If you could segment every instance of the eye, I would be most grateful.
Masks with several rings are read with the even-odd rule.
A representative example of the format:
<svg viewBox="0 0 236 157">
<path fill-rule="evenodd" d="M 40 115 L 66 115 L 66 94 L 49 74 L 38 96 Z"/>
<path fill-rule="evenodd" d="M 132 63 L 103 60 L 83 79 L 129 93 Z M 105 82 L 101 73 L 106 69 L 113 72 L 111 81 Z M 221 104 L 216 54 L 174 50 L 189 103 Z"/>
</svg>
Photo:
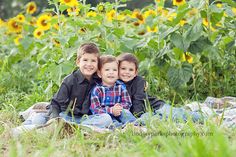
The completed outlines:
<svg viewBox="0 0 236 157">
<path fill-rule="evenodd" d="M 92 62 L 97 62 L 97 60 L 92 60 Z"/>
<path fill-rule="evenodd" d="M 129 69 L 129 71 L 134 71 L 134 69 Z"/>
<path fill-rule="evenodd" d="M 83 59 L 83 61 L 88 61 L 88 59 Z"/>
<path fill-rule="evenodd" d="M 125 70 L 125 68 L 123 67 L 121 67 L 121 70 Z"/>
</svg>

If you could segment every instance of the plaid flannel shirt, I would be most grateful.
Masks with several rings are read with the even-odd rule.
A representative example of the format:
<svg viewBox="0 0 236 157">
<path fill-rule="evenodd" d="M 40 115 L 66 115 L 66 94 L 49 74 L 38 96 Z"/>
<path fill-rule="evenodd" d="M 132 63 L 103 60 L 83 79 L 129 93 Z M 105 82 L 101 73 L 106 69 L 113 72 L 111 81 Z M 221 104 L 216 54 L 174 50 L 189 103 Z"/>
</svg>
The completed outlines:
<svg viewBox="0 0 236 157">
<path fill-rule="evenodd" d="M 97 114 L 106 113 L 112 114 L 112 110 L 111 107 L 113 107 L 116 103 L 120 103 L 123 108 L 126 109 L 131 109 L 129 108 L 133 105 L 132 104 L 130 97 L 126 88 L 125 84 L 120 81 L 116 81 L 115 85 L 111 87 L 107 87 L 100 84 L 96 86 L 95 87 L 92 91 L 91 96 L 91 104 L 90 109 L 93 114 Z"/>
</svg>

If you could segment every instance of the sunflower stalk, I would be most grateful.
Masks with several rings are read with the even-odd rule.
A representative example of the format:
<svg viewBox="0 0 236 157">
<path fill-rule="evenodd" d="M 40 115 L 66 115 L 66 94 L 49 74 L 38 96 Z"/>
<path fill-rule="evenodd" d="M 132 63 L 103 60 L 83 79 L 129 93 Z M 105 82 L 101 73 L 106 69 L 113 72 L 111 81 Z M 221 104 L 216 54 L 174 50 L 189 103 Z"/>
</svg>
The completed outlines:
<svg viewBox="0 0 236 157">
<path fill-rule="evenodd" d="M 206 4 L 207 18 L 208 23 L 207 27 L 207 31 L 209 40 L 211 39 L 212 32 L 211 31 L 211 21 L 210 16 L 211 12 L 210 14 L 209 4 L 209 0 L 206 0 Z M 213 83 L 212 76 L 212 60 L 210 56 L 209 58 L 209 68 L 210 72 L 209 79 L 210 91 L 210 95 L 214 94 L 213 93 L 213 89 L 212 85 L 213 87 L 212 83 L 213 85 L 212 81 Z"/>
</svg>

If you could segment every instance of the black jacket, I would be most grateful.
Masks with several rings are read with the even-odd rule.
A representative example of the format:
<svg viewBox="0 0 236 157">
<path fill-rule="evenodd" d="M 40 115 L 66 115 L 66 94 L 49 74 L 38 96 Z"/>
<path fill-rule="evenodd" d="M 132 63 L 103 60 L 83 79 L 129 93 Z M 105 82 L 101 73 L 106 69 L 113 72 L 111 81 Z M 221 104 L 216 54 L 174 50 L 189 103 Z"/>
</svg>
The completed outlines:
<svg viewBox="0 0 236 157">
<path fill-rule="evenodd" d="M 58 91 L 54 96 L 51 101 L 50 107 L 51 113 L 51 118 L 56 117 L 58 116 L 60 112 L 68 112 L 68 115 L 82 116 L 85 114 L 90 114 L 89 107 L 90 109 L 90 99 L 91 89 L 95 86 L 96 82 L 99 83 L 101 79 L 97 77 L 97 75 L 92 76 L 91 82 L 90 82 L 84 77 L 80 71 L 81 70 L 76 70 L 71 74 L 65 77 Z"/>
<path fill-rule="evenodd" d="M 155 97 L 152 97 L 148 95 L 147 94 L 145 91 L 146 81 L 140 76 L 136 76 L 134 79 L 126 83 L 126 87 L 131 98 L 132 104 L 130 111 L 136 116 L 138 117 L 142 116 L 140 115 L 146 112 L 147 105 L 146 107 L 145 104 L 145 100 L 148 100 L 150 104 L 150 106 L 152 110 L 156 110 L 160 108 L 165 102 L 161 100 L 159 100 Z"/>
</svg>

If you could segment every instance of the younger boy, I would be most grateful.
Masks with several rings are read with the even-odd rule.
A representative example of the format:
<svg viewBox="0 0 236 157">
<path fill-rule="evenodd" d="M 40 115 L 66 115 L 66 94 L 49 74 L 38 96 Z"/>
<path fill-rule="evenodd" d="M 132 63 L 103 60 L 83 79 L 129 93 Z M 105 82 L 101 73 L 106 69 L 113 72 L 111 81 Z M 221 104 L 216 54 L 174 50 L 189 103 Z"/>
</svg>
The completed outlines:
<svg viewBox="0 0 236 157">
<path fill-rule="evenodd" d="M 142 114 L 146 112 L 145 107 L 145 101 L 147 97 L 149 102 L 150 102 L 150 106 L 154 112 L 153 113 L 161 118 L 168 118 L 171 114 L 171 107 L 169 104 L 165 104 L 165 102 L 161 100 L 156 99 L 158 98 L 148 96 L 146 92 L 145 91 L 145 85 L 146 81 L 140 76 L 136 75 L 138 74 L 138 61 L 136 57 L 133 54 L 129 53 L 123 53 L 117 57 L 119 62 L 119 77 L 125 84 L 132 101 L 132 103 L 131 112 L 139 117 L 142 115 L 142 117 L 148 116 L 146 114 Z M 182 108 L 178 108 L 172 107 L 172 119 L 175 120 L 182 120 L 187 121 L 188 116 L 190 116 L 194 122 L 197 121 L 201 120 L 202 117 L 200 113 L 194 112 L 188 112 L 186 111 Z"/>
<path fill-rule="evenodd" d="M 82 44 L 78 50 L 77 54 L 76 65 L 80 68 L 71 74 L 65 77 L 58 91 L 52 99 L 50 105 L 51 107 L 52 117 L 57 117 L 59 116 L 63 118 L 67 121 L 73 122 L 80 123 L 84 125 L 91 125 L 99 127 L 104 128 L 110 125 L 112 121 L 109 115 L 105 113 L 98 115 L 90 115 L 89 109 L 90 105 L 90 95 L 91 89 L 95 86 L 95 82 L 99 82 L 99 78 L 96 75 L 98 65 L 99 51 L 98 47 L 93 43 L 86 43 Z M 84 119 L 84 115 L 88 115 Z"/>
<path fill-rule="evenodd" d="M 118 62 L 114 56 L 108 55 L 104 55 L 100 57 L 98 68 L 98 76 L 102 79 L 102 83 L 97 85 L 93 90 L 91 96 L 91 104 L 90 108 L 93 114 L 101 114 L 108 113 L 111 117 L 115 126 L 115 127 L 119 127 L 127 123 L 134 122 L 136 119 L 129 110 L 132 104 L 131 101 L 130 97 L 128 93 L 124 84 L 120 81 L 118 81 Z"/>
</svg>

